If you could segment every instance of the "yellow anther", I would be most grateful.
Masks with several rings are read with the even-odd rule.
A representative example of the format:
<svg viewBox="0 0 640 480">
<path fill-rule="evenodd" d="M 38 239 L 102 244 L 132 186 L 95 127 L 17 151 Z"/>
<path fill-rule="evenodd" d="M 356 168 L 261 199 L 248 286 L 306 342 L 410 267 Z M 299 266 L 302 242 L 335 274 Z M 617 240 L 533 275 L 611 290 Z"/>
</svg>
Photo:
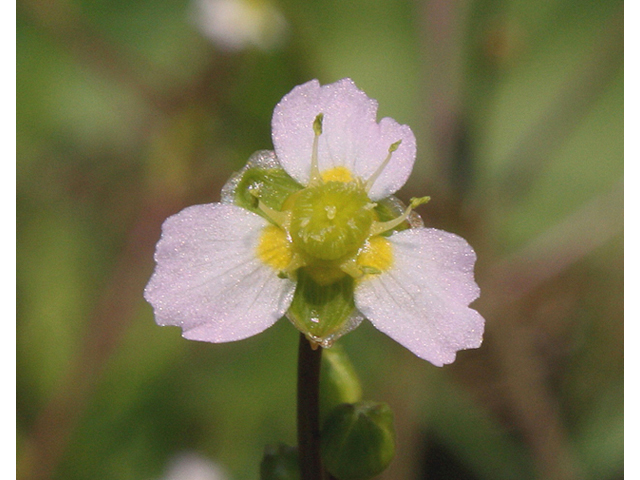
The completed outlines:
<svg viewBox="0 0 640 480">
<path fill-rule="evenodd" d="M 263 231 L 258 244 L 257 251 L 257 255 L 260 260 L 274 269 L 279 272 L 283 271 L 291 265 L 294 258 L 293 250 L 286 233 L 283 229 L 273 225 L 268 225 Z"/>
<path fill-rule="evenodd" d="M 385 272 L 391 268 L 393 264 L 393 253 L 391 244 L 386 237 L 377 236 L 369 239 L 361 250 L 357 258 L 357 264 L 363 274 L 372 274 Z"/>
<path fill-rule="evenodd" d="M 353 177 L 349 169 L 343 166 L 339 166 L 324 171 L 321 176 L 324 182 L 336 181 L 345 183 L 353 181 Z"/>
</svg>

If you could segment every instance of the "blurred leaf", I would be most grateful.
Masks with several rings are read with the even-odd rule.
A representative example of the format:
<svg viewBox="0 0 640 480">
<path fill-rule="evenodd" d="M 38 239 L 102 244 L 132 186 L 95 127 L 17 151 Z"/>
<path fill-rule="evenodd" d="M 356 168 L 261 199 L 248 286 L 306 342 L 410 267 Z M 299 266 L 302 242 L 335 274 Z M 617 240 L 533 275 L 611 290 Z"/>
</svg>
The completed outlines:
<svg viewBox="0 0 640 480">
<path fill-rule="evenodd" d="M 535 478 L 532 472 L 532 466 L 523 445 L 498 422 L 471 399 L 469 395 L 442 375 L 435 375 L 440 380 L 430 384 L 430 388 L 435 392 L 427 406 L 425 422 L 428 432 L 458 456 L 459 460 L 479 477 L 488 480 Z"/>
</svg>

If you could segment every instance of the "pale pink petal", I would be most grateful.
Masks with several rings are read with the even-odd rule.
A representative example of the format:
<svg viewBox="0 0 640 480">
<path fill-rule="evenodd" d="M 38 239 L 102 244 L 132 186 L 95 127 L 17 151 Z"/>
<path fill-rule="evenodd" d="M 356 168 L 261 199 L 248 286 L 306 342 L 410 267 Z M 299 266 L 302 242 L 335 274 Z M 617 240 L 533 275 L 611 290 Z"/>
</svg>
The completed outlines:
<svg viewBox="0 0 640 480">
<path fill-rule="evenodd" d="M 209 204 L 192 206 L 167 219 L 163 225 L 161 238 L 156 248 L 156 269 L 145 290 L 145 298 L 153 306 L 157 324 L 182 326 L 184 338 L 213 342 L 224 342 L 242 339 L 264 331 L 283 316 L 292 300 L 295 284 L 289 280 L 279 278 L 276 272 L 257 258 L 256 251 L 261 232 L 269 223 L 260 216 L 233 205 Z"/>
<path fill-rule="evenodd" d="M 323 114 L 322 132 L 318 144 L 318 164 L 321 172 L 339 166 L 347 167 L 354 175 L 367 181 L 387 158 L 390 146 L 400 141 L 400 146 L 393 154 L 389 163 L 378 177 L 369 193 L 370 198 L 377 201 L 395 192 L 405 183 L 413 167 L 416 151 L 415 138 L 409 126 L 399 124 L 390 118 L 384 118 L 377 124 L 377 102 L 358 89 L 350 79 L 345 79 L 322 87 L 318 81 L 314 80 L 294 88 L 275 108 L 272 121 L 272 134 L 275 151 L 284 169 L 301 184 L 306 185 L 309 180 L 314 137 L 313 123 L 319 113 Z"/>
<path fill-rule="evenodd" d="M 474 280 L 473 269 L 476 258 L 474 251 L 462 237 L 436 229 L 416 228 L 396 233 L 389 238 L 393 251 L 393 265 L 388 271 L 365 278 L 356 288 L 355 301 L 357 308 L 379 329 L 420 357 L 438 366 L 453 362 L 457 351 L 481 346 L 484 327 L 484 320 L 480 314 L 467 306 L 479 296 L 479 288 Z"/>
</svg>

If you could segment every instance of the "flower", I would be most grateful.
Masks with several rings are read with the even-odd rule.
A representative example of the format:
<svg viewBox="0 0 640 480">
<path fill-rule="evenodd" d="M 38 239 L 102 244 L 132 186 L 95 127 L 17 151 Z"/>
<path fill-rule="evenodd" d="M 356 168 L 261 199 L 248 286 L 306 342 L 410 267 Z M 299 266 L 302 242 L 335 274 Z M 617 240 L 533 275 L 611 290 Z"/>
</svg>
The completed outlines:
<svg viewBox="0 0 640 480">
<path fill-rule="evenodd" d="M 230 52 L 235 52 L 254 47 L 267 51 L 277 48 L 284 42 L 288 28 L 288 23 L 280 11 L 273 4 L 266 0 L 195 0 L 192 7 L 191 16 L 194 23 L 203 34 L 222 50 Z"/>
<path fill-rule="evenodd" d="M 182 480 L 186 479 L 193 480 L 226 480 L 229 478 L 221 466 L 196 452 L 186 451 L 176 455 L 171 459 L 164 472 L 160 480 Z"/>
<path fill-rule="evenodd" d="M 410 128 L 386 117 L 377 123 L 377 105 L 348 78 L 332 84 L 322 86 L 315 80 L 296 87 L 276 106 L 271 124 L 275 151 L 256 152 L 243 170 L 234 175 L 223 190 L 222 202 L 189 207 L 165 221 L 155 255 L 157 266 L 145 290 L 145 298 L 154 308 L 157 324 L 182 326 L 184 338 L 213 342 L 236 341 L 261 332 L 286 315 L 311 341 L 326 347 L 367 318 L 373 325 L 420 357 L 440 366 L 454 361 L 457 350 L 480 347 L 485 319 L 468 305 L 480 295 L 474 276 L 475 253 L 465 240 L 453 234 L 424 226 L 412 209 L 429 198 L 413 199 L 406 209 L 392 194 L 404 185 L 412 169 L 416 153 L 415 138 Z"/>
</svg>

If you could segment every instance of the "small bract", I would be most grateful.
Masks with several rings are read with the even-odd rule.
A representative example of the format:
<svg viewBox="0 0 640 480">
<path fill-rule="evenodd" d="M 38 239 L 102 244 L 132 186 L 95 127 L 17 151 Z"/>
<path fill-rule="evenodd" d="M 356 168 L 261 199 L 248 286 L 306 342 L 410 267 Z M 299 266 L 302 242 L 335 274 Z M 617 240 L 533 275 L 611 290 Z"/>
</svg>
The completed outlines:
<svg viewBox="0 0 640 480">
<path fill-rule="evenodd" d="M 313 343 L 326 347 L 367 318 L 379 329 L 419 356 L 439 366 L 453 362 L 457 351 L 480 346 L 485 322 L 480 314 L 468 305 L 480 295 L 473 273 L 476 254 L 463 238 L 440 230 L 425 227 L 412 209 L 429 198 L 413 198 L 407 208 L 392 195 L 408 180 L 416 155 L 415 138 L 410 128 L 386 117 L 377 122 L 377 103 L 359 90 L 349 78 L 324 86 L 314 80 L 293 89 L 276 107 L 271 125 L 275 151 L 256 152 L 242 171 L 234 175 L 223 189 L 221 203 L 192 206 L 165 220 L 155 256 L 157 266 L 144 295 L 154 308 L 157 324 L 182 326 L 184 338 L 213 342 L 236 341 L 261 332 L 285 315 Z"/>
</svg>

